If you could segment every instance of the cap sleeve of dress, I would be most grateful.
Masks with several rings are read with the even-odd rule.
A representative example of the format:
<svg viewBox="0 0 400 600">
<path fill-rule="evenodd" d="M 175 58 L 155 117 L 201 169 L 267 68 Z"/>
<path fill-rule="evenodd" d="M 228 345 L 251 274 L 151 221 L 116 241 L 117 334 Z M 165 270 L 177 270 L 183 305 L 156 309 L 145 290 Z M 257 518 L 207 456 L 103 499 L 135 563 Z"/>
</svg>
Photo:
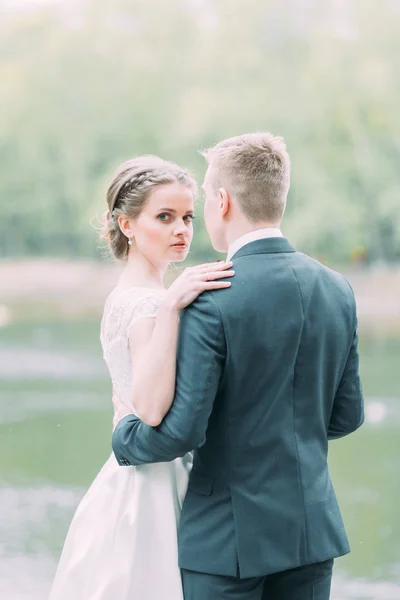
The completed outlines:
<svg viewBox="0 0 400 600">
<path fill-rule="evenodd" d="M 147 291 L 142 295 L 137 295 L 128 302 L 127 313 L 125 318 L 126 324 L 125 330 L 128 336 L 132 325 L 142 318 L 156 318 L 158 310 L 163 298 L 162 292 L 154 291 Z"/>
</svg>

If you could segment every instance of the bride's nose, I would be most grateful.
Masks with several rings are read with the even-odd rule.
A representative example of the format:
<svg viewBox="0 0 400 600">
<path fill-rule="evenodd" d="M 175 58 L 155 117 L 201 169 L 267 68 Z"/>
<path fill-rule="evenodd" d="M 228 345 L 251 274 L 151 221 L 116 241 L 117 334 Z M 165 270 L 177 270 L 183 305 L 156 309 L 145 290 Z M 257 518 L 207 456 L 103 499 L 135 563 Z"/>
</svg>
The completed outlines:
<svg viewBox="0 0 400 600">
<path fill-rule="evenodd" d="M 174 231 L 174 235 L 179 236 L 177 235 L 182 235 L 184 234 L 186 230 L 186 226 L 184 222 L 183 221 L 179 219 L 175 224 Z"/>
</svg>

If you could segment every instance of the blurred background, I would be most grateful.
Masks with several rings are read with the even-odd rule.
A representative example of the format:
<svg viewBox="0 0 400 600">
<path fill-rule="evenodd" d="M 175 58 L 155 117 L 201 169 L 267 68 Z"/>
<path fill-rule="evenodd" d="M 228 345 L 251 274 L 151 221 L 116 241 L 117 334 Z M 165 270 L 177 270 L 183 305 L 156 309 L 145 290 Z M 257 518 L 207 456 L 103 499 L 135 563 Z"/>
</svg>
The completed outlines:
<svg viewBox="0 0 400 600">
<path fill-rule="evenodd" d="M 154 153 L 188 166 L 201 182 L 206 167 L 198 151 L 228 136 L 265 129 L 285 137 L 292 160 L 292 186 L 282 231 L 298 249 L 345 273 L 355 290 L 359 309 L 361 368 L 366 399 L 366 425 L 354 435 L 331 444 L 330 465 L 353 551 L 337 561 L 333 600 L 400 599 L 400 519 L 399 515 L 400 353 L 400 1 L 394 0 L 112 0 L 0 0 L 0 581 L 0 597 L 9 600 L 45 600 L 70 519 L 82 495 L 110 453 L 111 389 L 98 338 L 102 306 L 118 275 L 118 266 L 104 259 L 92 221 L 105 211 L 104 191 L 112 172 L 121 161 L 138 154 Z M 187 264 L 215 258 L 202 223 L 202 206 L 199 200 L 194 244 Z"/>
</svg>

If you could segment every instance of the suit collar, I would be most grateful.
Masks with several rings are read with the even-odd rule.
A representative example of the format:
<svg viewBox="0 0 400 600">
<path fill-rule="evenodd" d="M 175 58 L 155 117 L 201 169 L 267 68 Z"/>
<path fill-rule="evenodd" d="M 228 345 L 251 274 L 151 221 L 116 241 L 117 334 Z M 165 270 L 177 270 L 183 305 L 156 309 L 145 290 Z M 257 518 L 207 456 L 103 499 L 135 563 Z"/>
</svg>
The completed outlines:
<svg viewBox="0 0 400 600">
<path fill-rule="evenodd" d="M 235 253 L 242 247 L 252 242 L 257 240 L 262 239 L 273 237 L 283 237 L 283 236 L 279 228 L 267 227 L 269 228 L 263 228 L 251 231 L 239 237 L 233 241 L 229 247 L 227 255 L 227 260 L 228 262 Z"/>
<path fill-rule="evenodd" d="M 291 253 L 296 252 L 295 248 L 291 245 L 287 239 L 283 237 L 271 237 L 269 238 L 265 238 L 251 242 L 242 247 L 232 256 L 232 260 L 244 256 L 259 254 L 282 253 Z"/>
</svg>

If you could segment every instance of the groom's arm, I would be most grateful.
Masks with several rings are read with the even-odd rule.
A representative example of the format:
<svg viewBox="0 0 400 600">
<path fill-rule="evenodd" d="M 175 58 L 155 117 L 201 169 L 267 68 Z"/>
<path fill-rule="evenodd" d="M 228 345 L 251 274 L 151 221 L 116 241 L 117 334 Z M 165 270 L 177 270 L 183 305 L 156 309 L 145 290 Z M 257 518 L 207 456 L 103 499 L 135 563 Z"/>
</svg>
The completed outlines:
<svg viewBox="0 0 400 600">
<path fill-rule="evenodd" d="M 112 446 L 119 465 L 135 465 L 159 462 L 167 462 L 203 445 L 209 418 L 217 391 L 226 356 L 226 343 L 220 313 L 211 293 L 206 293 L 199 296 L 196 301 L 181 313 L 180 331 L 178 348 L 175 396 L 171 409 L 158 427 L 152 428 L 133 415 L 126 416 L 118 424 L 113 433 Z"/>
<path fill-rule="evenodd" d="M 354 316 L 355 323 L 352 341 L 345 367 L 338 389 L 335 396 L 330 420 L 328 430 L 328 439 L 331 440 L 343 437 L 357 430 L 364 423 L 364 402 L 359 372 L 358 335 L 357 319 L 355 313 L 356 309 L 354 303 Z"/>
</svg>

